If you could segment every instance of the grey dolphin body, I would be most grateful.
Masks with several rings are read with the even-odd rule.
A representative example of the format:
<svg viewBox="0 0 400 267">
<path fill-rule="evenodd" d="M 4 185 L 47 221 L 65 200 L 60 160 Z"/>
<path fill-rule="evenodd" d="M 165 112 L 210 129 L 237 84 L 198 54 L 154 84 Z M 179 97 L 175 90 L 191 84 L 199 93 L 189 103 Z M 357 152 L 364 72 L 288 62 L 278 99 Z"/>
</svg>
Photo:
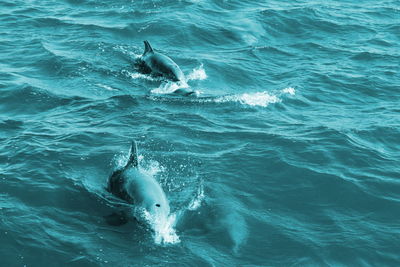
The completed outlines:
<svg viewBox="0 0 400 267">
<path fill-rule="evenodd" d="M 128 162 L 124 167 L 114 172 L 110 177 L 108 183 L 107 190 L 117 197 L 129 203 L 142 208 L 152 216 L 166 220 L 170 212 L 170 207 L 166 195 L 158 182 L 151 176 L 144 173 L 139 170 L 137 151 L 137 146 L 135 141 L 133 141 Z M 123 214 L 117 214 L 119 215 L 122 223 L 113 223 L 116 224 L 123 224 L 127 221 Z"/>
<path fill-rule="evenodd" d="M 157 52 L 153 49 L 148 41 L 144 41 L 145 47 L 144 52 L 141 58 L 142 64 L 143 69 L 147 72 L 151 73 L 154 75 L 162 76 L 170 80 L 175 81 L 184 81 L 185 77 L 183 73 L 179 67 L 172 59 L 167 56 Z"/>
</svg>

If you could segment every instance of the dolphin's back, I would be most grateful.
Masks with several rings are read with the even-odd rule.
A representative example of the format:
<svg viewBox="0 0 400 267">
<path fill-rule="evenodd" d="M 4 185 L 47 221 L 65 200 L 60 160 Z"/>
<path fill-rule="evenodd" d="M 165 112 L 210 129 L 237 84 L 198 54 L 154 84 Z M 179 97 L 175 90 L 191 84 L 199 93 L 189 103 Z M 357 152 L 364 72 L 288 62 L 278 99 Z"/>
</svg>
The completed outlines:
<svg viewBox="0 0 400 267">
<path fill-rule="evenodd" d="M 151 175 L 140 170 L 138 164 L 137 144 L 133 140 L 131 147 L 129 158 L 127 163 L 124 167 L 114 171 L 109 180 L 107 190 L 117 197 L 139 208 L 143 208 L 149 214 L 152 221 L 152 225 L 156 223 L 155 225 L 162 224 L 157 227 L 164 227 L 164 223 L 168 222 L 168 217 L 170 213 L 170 206 L 166 195 L 163 189 L 156 179 Z M 112 223 L 117 224 L 126 223 L 126 215 L 118 213 L 116 218 L 115 214 L 107 219 Z"/>
<path fill-rule="evenodd" d="M 184 81 L 185 77 L 182 71 L 179 67 L 172 59 L 167 56 L 157 52 L 153 50 L 153 49 L 148 41 L 144 41 L 145 49 L 144 47 L 144 52 L 142 56 L 142 60 L 144 64 L 144 69 L 149 69 L 153 74 L 164 76 L 174 81 Z"/>
<path fill-rule="evenodd" d="M 179 81 L 184 79 L 184 77 L 183 73 L 177 64 L 170 58 L 169 57 L 159 53 L 155 52 L 152 58 L 151 59 L 151 66 L 153 70 L 154 71 L 167 76 L 169 78 L 173 80 Z"/>
<path fill-rule="evenodd" d="M 107 190 L 115 196 L 130 203 L 132 203 L 132 199 L 127 192 L 125 188 L 125 180 L 123 176 L 123 171 L 124 170 L 121 169 L 114 171 L 110 178 L 108 183 Z"/>
<path fill-rule="evenodd" d="M 135 204 L 140 205 L 145 208 L 149 211 L 156 209 L 162 210 L 164 213 L 168 214 L 170 211 L 168 200 L 161 186 L 155 178 L 145 173 L 143 173 L 136 169 L 129 169 L 126 175 L 132 178 L 127 181 L 125 185 L 126 190 L 132 194 L 134 198 Z"/>
</svg>

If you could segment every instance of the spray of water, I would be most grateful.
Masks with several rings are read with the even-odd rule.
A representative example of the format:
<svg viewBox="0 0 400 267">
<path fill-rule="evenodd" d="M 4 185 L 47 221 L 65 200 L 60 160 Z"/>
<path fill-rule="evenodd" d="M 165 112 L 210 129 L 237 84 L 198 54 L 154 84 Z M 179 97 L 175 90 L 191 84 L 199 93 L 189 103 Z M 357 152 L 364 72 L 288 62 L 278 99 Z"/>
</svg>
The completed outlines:
<svg viewBox="0 0 400 267">
<path fill-rule="evenodd" d="M 198 188 L 195 196 L 191 201 L 188 206 L 188 210 L 193 211 L 197 210 L 201 205 L 205 197 L 204 192 L 203 184 L 201 183 Z"/>
<path fill-rule="evenodd" d="M 163 81 L 160 86 L 156 88 L 151 90 L 151 93 L 156 94 L 170 94 L 175 92 L 180 89 L 183 89 L 190 88 L 189 84 L 187 83 L 188 81 L 197 80 L 203 80 L 207 78 L 207 75 L 202 64 L 199 67 L 195 68 L 186 76 L 186 80 L 184 81 L 175 82 L 167 81 Z M 199 91 L 194 91 L 197 96 L 201 93 Z"/>
<path fill-rule="evenodd" d="M 204 80 L 208 77 L 203 66 L 203 64 L 202 64 L 198 67 L 193 69 L 192 72 L 189 73 L 186 78 L 187 81 L 196 80 Z"/>
</svg>

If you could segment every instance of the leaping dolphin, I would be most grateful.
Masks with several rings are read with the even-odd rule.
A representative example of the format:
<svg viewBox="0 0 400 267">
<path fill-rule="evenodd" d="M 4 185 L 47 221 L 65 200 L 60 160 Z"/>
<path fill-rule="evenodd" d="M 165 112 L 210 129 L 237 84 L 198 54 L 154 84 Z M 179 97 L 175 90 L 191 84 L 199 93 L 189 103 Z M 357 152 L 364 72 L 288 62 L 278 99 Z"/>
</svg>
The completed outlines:
<svg viewBox="0 0 400 267">
<path fill-rule="evenodd" d="M 172 59 L 167 56 L 155 51 L 151 46 L 148 41 L 144 41 L 145 48 L 143 54 L 141 58 L 142 68 L 143 71 L 158 76 L 162 76 L 168 79 L 176 82 L 179 81 L 185 81 L 185 76 L 180 68 Z"/>
<path fill-rule="evenodd" d="M 139 167 L 137 151 L 137 145 L 134 140 L 132 143 L 129 159 L 127 163 L 124 167 L 113 172 L 109 179 L 108 183 L 107 190 L 115 196 L 123 200 L 140 208 L 142 208 L 154 219 L 160 222 L 166 222 L 170 213 L 170 208 L 168 200 L 162 188 L 155 178 L 140 171 Z M 125 214 L 120 213 L 120 224 L 127 222 Z"/>
</svg>

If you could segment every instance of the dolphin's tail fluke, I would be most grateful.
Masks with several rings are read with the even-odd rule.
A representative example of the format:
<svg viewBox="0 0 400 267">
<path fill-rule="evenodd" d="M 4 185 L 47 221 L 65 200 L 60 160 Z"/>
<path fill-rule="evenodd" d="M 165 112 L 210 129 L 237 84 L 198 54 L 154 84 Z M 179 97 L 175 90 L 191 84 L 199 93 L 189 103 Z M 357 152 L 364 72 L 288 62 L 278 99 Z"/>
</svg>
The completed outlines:
<svg viewBox="0 0 400 267">
<path fill-rule="evenodd" d="M 132 167 L 137 168 L 138 166 L 138 161 L 137 148 L 137 144 L 135 140 L 133 140 L 132 143 L 130 153 L 129 159 L 127 165 L 126 164 L 125 168 Z"/>
<path fill-rule="evenodd" d="M 143 55 L 150 52 L 153 52 L 153 49 L 150 44 L 147 40 L 144 41 L 145 49 Z"/>
</svg>

